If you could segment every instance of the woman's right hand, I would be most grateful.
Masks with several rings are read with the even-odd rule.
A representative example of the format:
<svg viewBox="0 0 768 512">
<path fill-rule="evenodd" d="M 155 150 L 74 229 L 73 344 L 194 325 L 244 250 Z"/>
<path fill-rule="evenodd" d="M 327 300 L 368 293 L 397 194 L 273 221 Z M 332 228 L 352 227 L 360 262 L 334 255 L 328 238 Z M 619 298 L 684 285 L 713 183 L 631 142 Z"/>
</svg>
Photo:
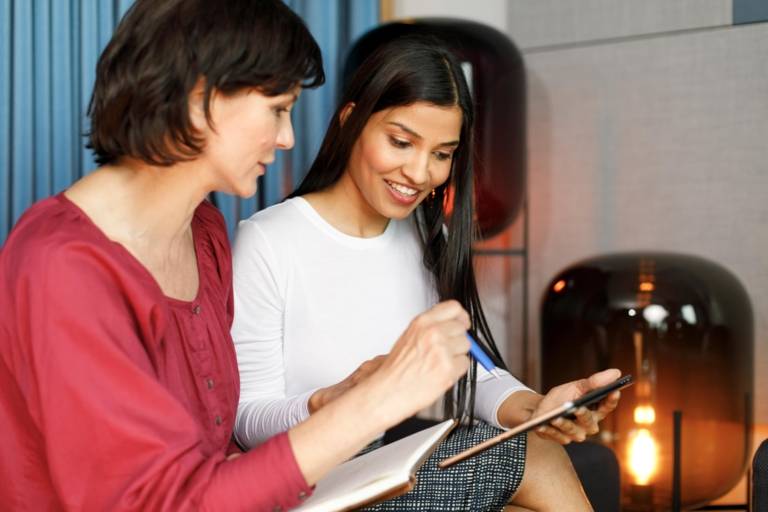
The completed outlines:
<svg viewBox="0 0 768 512">
<path fill-rule="evenodd" d="M 412 415 L 430 405 L 455 383 L 469 368 L 468 352 L 470 347 L 466 332 L 470 327 L 470 316 L 457 301 L 447 301 L 438 304 L 414 319 L 398 340 L 389 354 L 381 361 L 378 369 L 364 383 L 373 397 L 378 397 L 380 410 L 390 424 L 386 428 Z"/>
<path fill-rule="evenodd" d="M 313 485 L 334 466 L 351 457 L 382 432 L 431 404 L 455 383 L 469 368 L 468 352 L 470 347 L 465 331 L 470 327 L 469 316 L 457 301 L 448 301 L 437 305 L 415 318 L 395 344 L 391 352 L 382 359 L 373 360 L 379 365 L 372 374 L 349 386 L 305 421 L 292 428 L 288 434 L 298 464 L 308 484 Z"/>
</svg>

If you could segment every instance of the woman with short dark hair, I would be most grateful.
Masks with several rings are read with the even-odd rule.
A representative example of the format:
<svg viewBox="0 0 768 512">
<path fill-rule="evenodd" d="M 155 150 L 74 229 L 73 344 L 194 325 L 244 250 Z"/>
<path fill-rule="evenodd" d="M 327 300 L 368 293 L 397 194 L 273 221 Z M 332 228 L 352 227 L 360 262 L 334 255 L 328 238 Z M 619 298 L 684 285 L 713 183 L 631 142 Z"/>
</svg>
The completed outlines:
<svg viewBox="0 0 768 512">
<path fill-rule="evenodd" d="M 324 82 L 319 49 L 300 19 L 279 0 L 138 0 L 126 14 L 100 58 L 92 101 L 90 143 L 101 166 L 60 194 L 36 203 L 19 219 L 0 254 L 0 429 L 0 510 L 279 510 L 298 505 L 324 473 L 365 446 L 380 432 L 433 401 L 468 369 L 467 314 L 457 302 L 445 302 L 418 316 L 405 330 L 378 371 L 318 415 L 244 454 L 230 441 L 239 394 L 237 363 L 229 332 L 233 314 L 230 251 L 222 215 L 205 199 L 214 190 L 249 197 L 277 151 L 294 145 L 289 112 L 302 89 Z"/>
</svg>

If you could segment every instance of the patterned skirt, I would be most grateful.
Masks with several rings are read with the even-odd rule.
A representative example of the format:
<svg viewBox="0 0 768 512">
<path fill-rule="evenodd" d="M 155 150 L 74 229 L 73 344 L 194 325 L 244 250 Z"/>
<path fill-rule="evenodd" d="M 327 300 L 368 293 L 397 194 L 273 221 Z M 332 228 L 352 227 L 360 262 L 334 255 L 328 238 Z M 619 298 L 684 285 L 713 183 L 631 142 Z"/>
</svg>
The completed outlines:
<svg viewBox="0 0 768 512">
<path fill-rule="evenodd" d="M 449 512 L 486 511 L 500 511 L 511 499 L 521 482 L 525 466 L 526 444 L 526 434 L 521 434 L 467 460 L 445 469 L 438 468 L 437 463 L 443 459 L 458 453 L 500 433 L 500 430 L 480 421 L 473 428 L 458 426 L 427 460 L 417 474 L 417 483 L 412 491 L 391 500 L 360 510 L 401 512 L 410 511 L 426 512 L 431 511 Z M 365 451 L 377 447 L 369 446 Z"/>
</svg>

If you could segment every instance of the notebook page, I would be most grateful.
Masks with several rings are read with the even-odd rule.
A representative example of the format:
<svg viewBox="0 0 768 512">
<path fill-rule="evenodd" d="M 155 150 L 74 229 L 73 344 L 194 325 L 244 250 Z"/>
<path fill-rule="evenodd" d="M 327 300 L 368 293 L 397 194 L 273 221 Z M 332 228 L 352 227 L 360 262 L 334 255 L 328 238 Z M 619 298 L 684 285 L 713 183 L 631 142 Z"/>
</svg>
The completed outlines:
<svg viewBox="0 0 768 512">
<path fill-rule="evenodd" d="M 340 510 L 383 494 L 408 482 L 418 463 L 431 448 L 453 426 L 453 421 L 449 420 L 348 461 L 332 470 L 326 477 L 319 481 L 312 496 L 294 511 L 315 512 Z"/>
</svg>

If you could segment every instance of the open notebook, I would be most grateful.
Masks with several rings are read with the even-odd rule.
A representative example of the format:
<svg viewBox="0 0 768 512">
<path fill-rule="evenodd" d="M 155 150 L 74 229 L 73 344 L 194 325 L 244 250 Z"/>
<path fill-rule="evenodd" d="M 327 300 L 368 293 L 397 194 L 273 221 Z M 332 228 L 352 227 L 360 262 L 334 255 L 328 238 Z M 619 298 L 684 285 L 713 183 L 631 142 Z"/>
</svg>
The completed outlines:
<svg viewBox="0 0 768 512">
<path fill-rule="evenodd" d="M 455 421 L 449 420 L 350 460 L 335 468 L 324 478 L 319 481 L 312 496 L 295 510 L 307 512 L 327 512 L 351 510 L 400 495 L 412 489 L 416 479 L 415 473 L 455 425 Z"/>
</svg>

